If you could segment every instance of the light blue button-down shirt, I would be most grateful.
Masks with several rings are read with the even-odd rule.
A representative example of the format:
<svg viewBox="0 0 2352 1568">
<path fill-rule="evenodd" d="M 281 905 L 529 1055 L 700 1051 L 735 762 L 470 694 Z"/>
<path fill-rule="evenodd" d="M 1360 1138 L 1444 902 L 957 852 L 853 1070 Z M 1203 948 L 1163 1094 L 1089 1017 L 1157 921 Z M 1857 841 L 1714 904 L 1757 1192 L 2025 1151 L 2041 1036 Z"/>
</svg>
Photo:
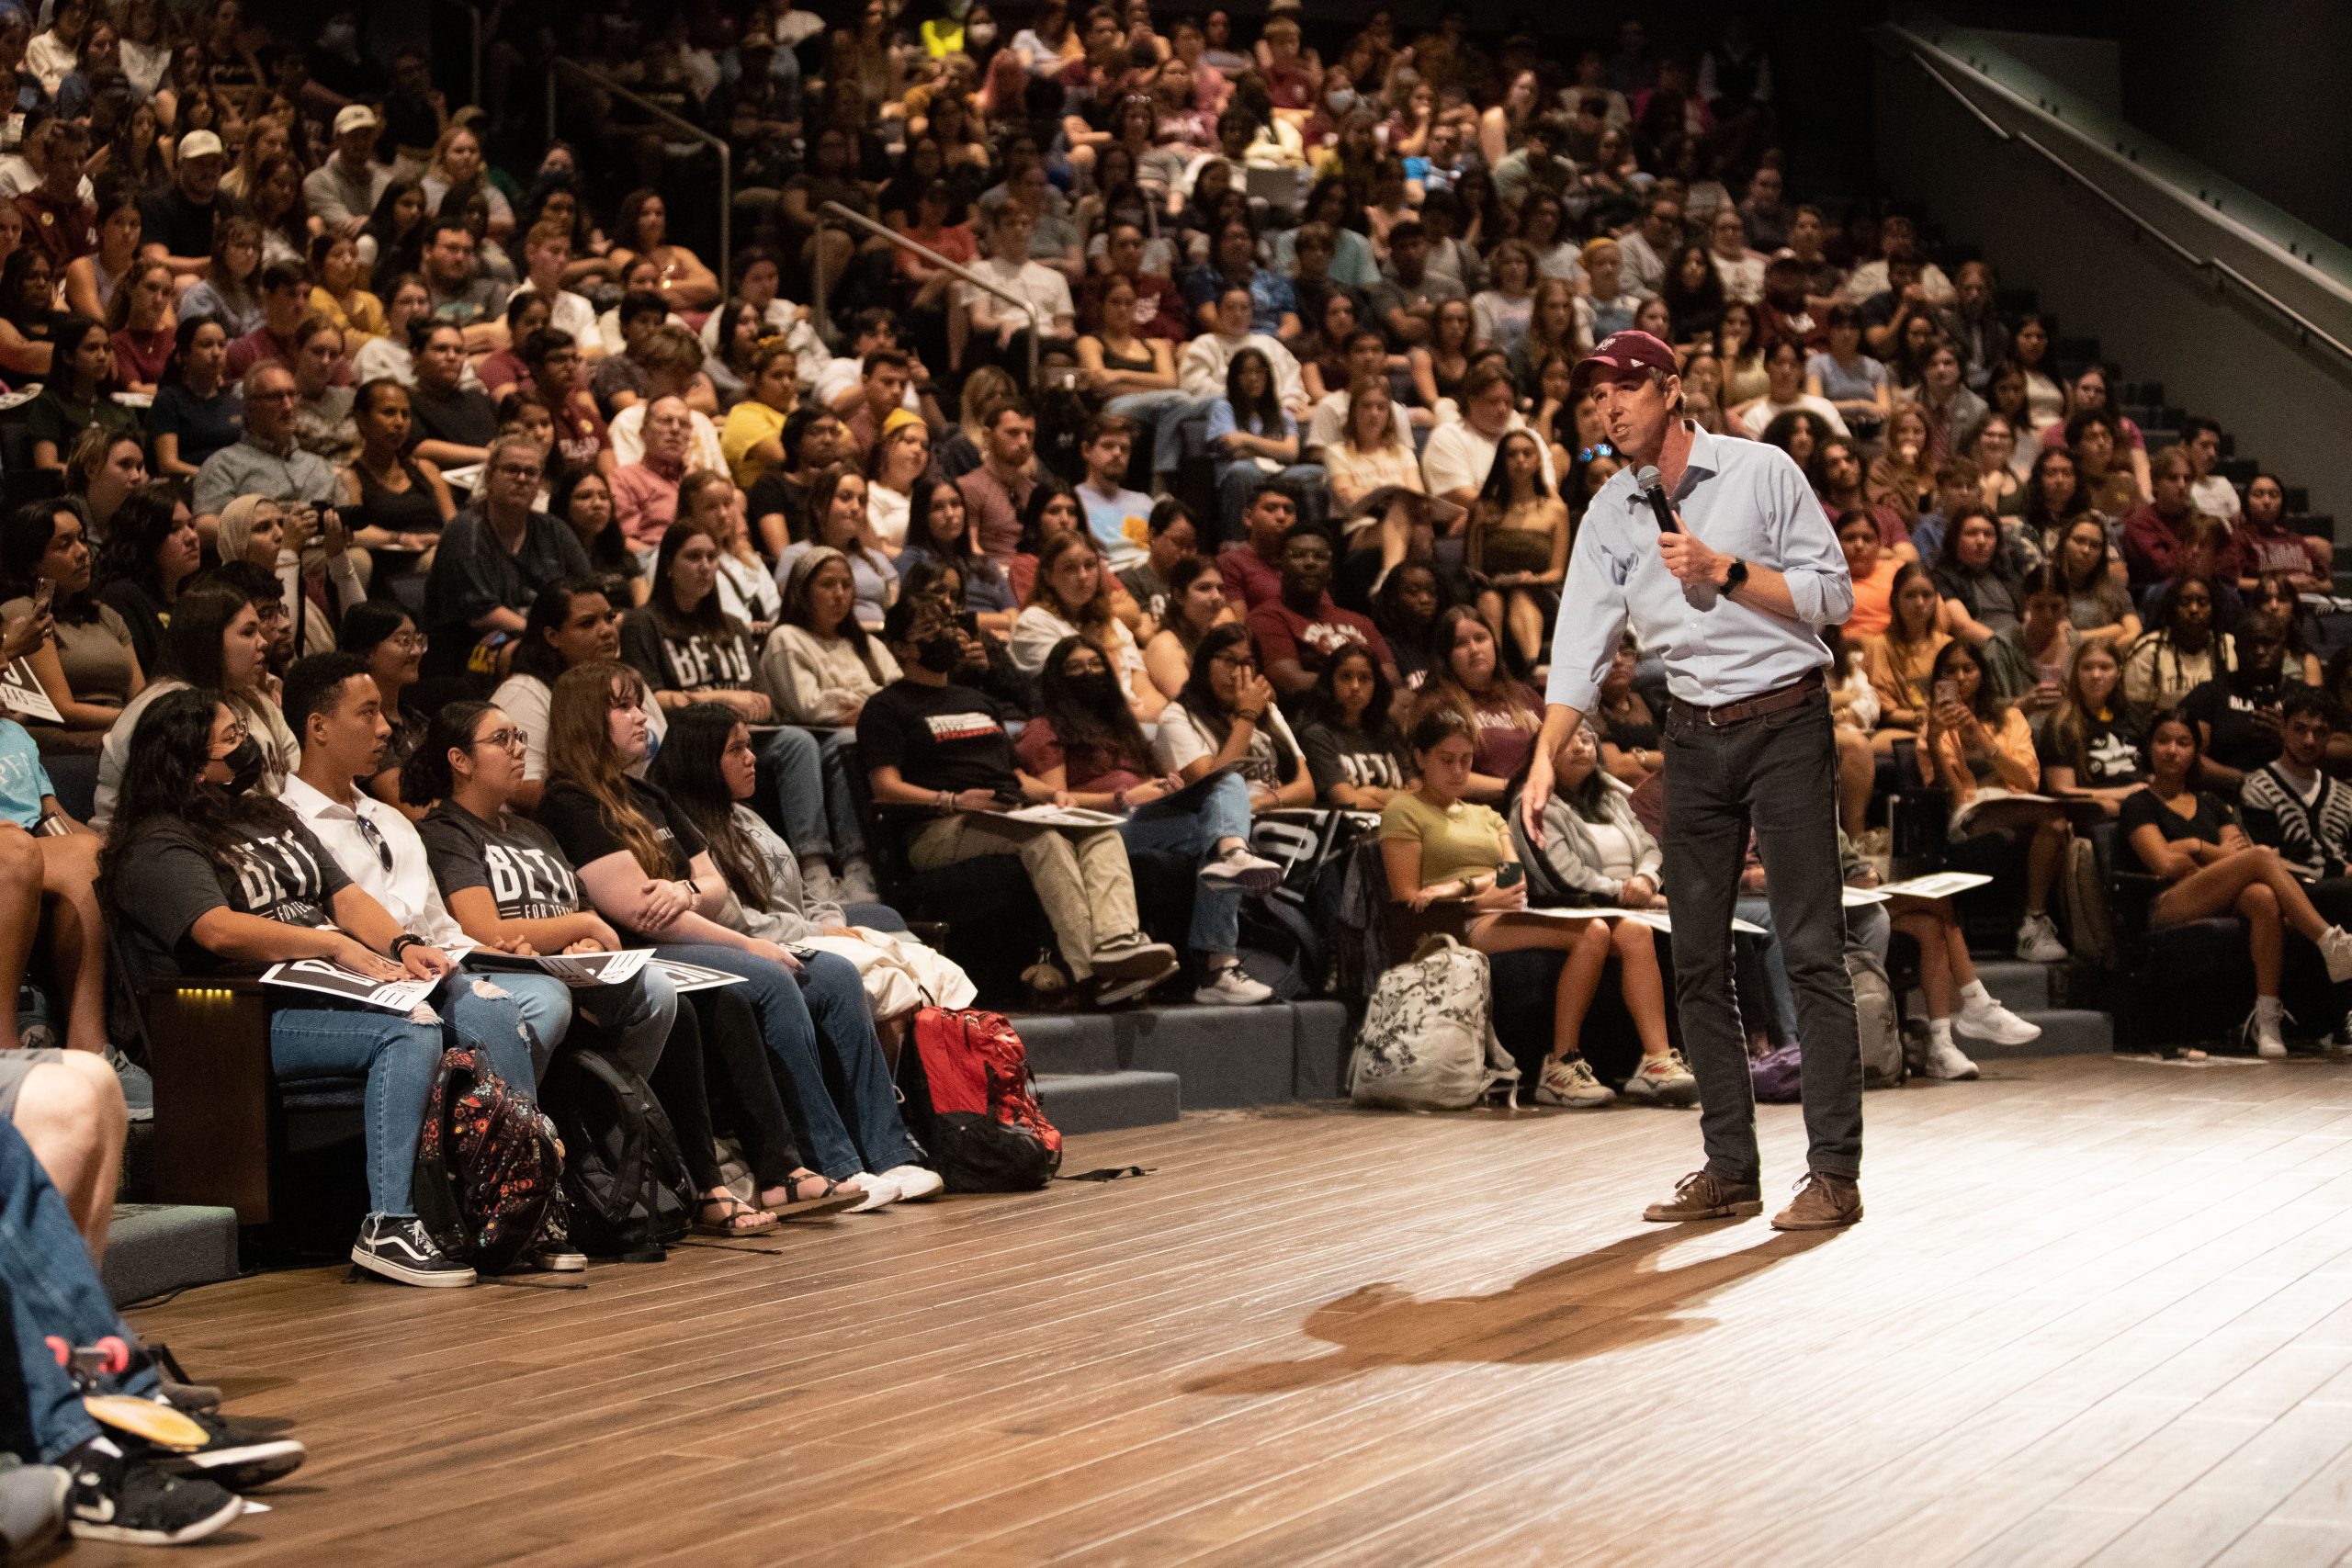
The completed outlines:
<svg viewBox="0 0 2352 1568">
<path fill-rule="evenodd" d="M 1581 522 L 1565 583 L 1550 668 L 1547 701 L 1589 714 L 1598 700 L 1599 685 L 1629 621 L 1643 649 L 1663 657 L 1672 694 L 1707 707 L 1739 701 L 1785 686 L 1830 660 L 1817 628 L 1846 620 L 1854 604 L 1850 576 L 1833 526 L 1796 463 L 1777 446 L 1694 431 L 1686 468 L 1672 499 L 1688 530 L 1713 550 L 1783 573 L 1796 614 L 1787 618 L 1718 595 L 1710 584 L 1684 586 L 1662 563 L 1655 515 L 1635 487 L 1634 467 L 1622 469 L 1597 494 Z"/>
</svg>

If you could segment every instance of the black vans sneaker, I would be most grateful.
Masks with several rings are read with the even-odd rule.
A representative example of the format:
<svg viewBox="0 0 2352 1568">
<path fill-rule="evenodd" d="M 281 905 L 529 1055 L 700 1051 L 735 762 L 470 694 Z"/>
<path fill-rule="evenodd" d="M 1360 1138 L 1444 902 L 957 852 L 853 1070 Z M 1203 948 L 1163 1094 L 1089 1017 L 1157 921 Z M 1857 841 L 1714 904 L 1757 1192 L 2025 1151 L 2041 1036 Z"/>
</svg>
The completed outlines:
<svg viewBox="0 0 2352 1568">
<path fill-rule="evenodd" d="M 169 1472 L 206 1477 L 234 1492 L 243 1493 L 281 1479 L 298 1470 L 307 1460 L 307 1448 L 300 1440 L 261 1429 L 256 1424 L 230 1416 L 182 1413 L 206 1431 L 209 1441 L 199 1449 L 186 1451 L 140 1444 L 140 1440 L 127 1435 L 117 1438 L 129 1451 L 148 1460 Z"/>
<path fill-rule="evenodd" d="M 537 1235 L 524 1256 L 526 1266 L 543 1271 L 564 1272 L 585 1270 L 589 1259 L 573 1245 L 569 1235 L 568 1203 L 559 1188 L 546 1211 Z"/>
<path fill-rule="evenodd" d="M 360 1268 L 401 1283 L 428 1288 L 470 1286 L 477 1280 L 474 1269 L 442 1253 L 417 1217 L 371 1213 L 365 1219 L 351 1253 L 352 1262 Z"/>
<path fill-rule="evenodd" d="M 68 1499 L 68 1526 L 74 1537 L 147 1545 L 177 1545 L 209 1537 L 234 1520 L 244 1510 L 242 1499 L 209 1479 L 169 1473 L 143 1458 L 128 1457 L 108 1439 L 101 1437 L 81 1445 L 59 1461 L 73 1479 Z"/>
</svg>

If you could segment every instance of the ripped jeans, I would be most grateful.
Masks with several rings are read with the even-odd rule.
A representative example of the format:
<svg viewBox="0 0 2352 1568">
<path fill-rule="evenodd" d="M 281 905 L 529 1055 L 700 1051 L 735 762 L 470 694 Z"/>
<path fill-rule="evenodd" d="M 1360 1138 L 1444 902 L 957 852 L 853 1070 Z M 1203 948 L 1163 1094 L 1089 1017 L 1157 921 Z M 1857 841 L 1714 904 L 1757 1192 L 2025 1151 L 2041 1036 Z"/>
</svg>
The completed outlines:
<svg viewBox="0 0 2352 1568">
<path fill-rule="evenodd" d="M 423 1118 L 445 1044 L 477 1047 L 516 1093 L 536 1100 L 533 1054 L 522 1008 L 503 976 L 494 979 L 460 971 L 448 976 L 430 999 L 439 1021 L 426 1022 L 381 1009 L 327 1001 L 322 1005 L 277 1008 L 270 1017 L 273 1069 L 282 1081 L 366 1077 L 364 1116 L 370 1210 L 385 1215 L 411 1216 L 413 1169 Z M 544 976 L 523 976 L 526 989 L 539 993 Z"/>
</svg>

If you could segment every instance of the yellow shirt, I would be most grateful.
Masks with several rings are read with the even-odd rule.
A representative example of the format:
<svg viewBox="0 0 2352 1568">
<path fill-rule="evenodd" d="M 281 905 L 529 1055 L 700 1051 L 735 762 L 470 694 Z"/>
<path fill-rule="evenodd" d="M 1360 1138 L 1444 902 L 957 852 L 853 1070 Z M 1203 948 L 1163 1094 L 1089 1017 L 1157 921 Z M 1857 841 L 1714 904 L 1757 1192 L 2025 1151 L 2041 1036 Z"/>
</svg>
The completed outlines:
<svg viewBox="0 0 2352 1568">
<path fill-rule="evenodd" d="M 322 288 L 313 286 L 309 301 L 312 311 L 327 318 L 345 334 L 345 355 L 354 354 L 363 342 L 384 335 L 389 328 L 383 306 L 378 297 L 366 289 L 354 289 L 346 306 Z"/>
<path fill-rule="evenodd" d="M 720 448 L 737 488 L 748 491 L 769 470 L 769 463 L 751 457 L 752 448 L 767 440 L 780 438 L 787 415 L 754 399 L 745 398 L 729 412 L 719 433 Z"/>
<path fill-rule="evenodd" d="M 1420 878 L 1423 886 L 1464 875 L 1494 870 L 1504 860 L 1508 831 L 1501 817 L 1489 807 L 1460 800 L 1444 810 L 1430 806 L 1416 790 L 1393 796 L 1383 811 L 1380 835 L 1383 840 L 1417 840 L 1420 845 Z"/>
</svg>

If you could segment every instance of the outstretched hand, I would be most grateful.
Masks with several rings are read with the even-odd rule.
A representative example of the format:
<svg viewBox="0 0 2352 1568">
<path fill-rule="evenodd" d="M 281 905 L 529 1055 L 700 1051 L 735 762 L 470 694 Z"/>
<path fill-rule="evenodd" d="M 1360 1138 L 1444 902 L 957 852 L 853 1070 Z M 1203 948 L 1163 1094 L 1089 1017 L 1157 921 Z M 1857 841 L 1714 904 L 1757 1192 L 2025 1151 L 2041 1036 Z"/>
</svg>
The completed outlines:
<svg viewBox="0 0 2352 1568">
<path fill-rule="evenodd" d="M 1540 851 L 1544 841 L 1543 813 L 1553 793 L 1554 774 L 1550 756 L 1540 749 L 1531 761 L 1520 800 L 1523 826 L 1529 843 Z"/>
</svg>

